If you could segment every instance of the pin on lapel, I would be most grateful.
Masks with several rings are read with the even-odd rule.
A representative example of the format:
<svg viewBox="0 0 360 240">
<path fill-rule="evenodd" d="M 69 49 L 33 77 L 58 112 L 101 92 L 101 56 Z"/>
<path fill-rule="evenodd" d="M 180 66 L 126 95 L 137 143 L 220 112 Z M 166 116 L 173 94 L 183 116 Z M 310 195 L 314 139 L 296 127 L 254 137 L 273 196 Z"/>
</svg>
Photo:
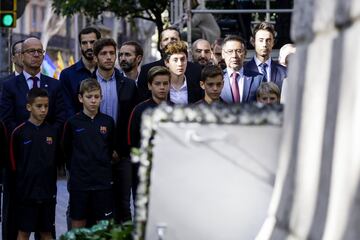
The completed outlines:
<svg viewBox="0 0 360 240">
<path fill-rule="evenodd" d="M 48 87 L 48 85 L 46 84 L 43 86 Z"/>
</svg>

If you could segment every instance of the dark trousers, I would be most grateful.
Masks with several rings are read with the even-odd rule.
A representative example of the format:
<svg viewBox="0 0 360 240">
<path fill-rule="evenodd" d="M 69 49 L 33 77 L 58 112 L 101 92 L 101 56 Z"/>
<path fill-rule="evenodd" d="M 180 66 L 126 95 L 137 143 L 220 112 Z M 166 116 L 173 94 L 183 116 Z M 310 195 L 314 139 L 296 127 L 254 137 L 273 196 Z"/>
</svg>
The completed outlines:
<svg viewBox="0 0 360 240">
<path fill-rule="evenodd" d="M 16 218 L 15 197 L 15 182 L 14 178 L 15 176 L 12 172 L 7 169 L 4 170 L 3 181 L 3 187 L 4 187 L 3 191 L 2 224 L 2 239 L 5 240 L 16 240 L 17 238 L 18 231 Z"/>
<path fill-rule="evenodd" d="M 132 178 L 132 170 L 131 163 L 129 158 L 123 158 L 113 165 L 113 181 L 114 203 L 114 218 L 116 223 L 122 223 L 131 220 L 130 201 L 131 184 Z"/>
<path fill-rule="evenodd" d="M 4 186 L 3 194 L 2 229 L 2 240 L 16 240 L 17 238 L 18 231 L 16 215 L 15 198 L 16 193 L 15 192 L 15 177 L 14 173 L 7 169 L 5 169 L 3 177 L 3 188 Z M 55 225 L 52 231 L 52 236 L 55 240 L 56 238 Z M 36 240 L 40 239 L 40 234 L 35 232 L 35 238 Z"/>
</svg>

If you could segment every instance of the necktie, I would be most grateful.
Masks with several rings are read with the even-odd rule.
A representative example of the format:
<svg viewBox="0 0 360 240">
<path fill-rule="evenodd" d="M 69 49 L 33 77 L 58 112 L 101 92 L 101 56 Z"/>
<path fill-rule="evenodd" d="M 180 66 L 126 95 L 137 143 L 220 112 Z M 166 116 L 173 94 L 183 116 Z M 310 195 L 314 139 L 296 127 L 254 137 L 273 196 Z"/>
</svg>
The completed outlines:
<svg viewBox="0 0 360 240">
<path fill-rule="evenodd" d="M 30 77 L 29 80 L 30 78 L 33 82 L 33 87 L 31 88 L 38 88 L 38 84 L 39 78 L 35 76 L 36 77 Z"/>
<path fill-rule="evenodd" d="M 239 103 L 240 101 L 239 87 L 238 86 L 237 77 L 240 75 L 236 72 L 233 72 L 232 75 L 232 80 L 231 87 L 233 99 L 234 104 L 235 103 Z"/>
<path fill-rule="evenodd" d="M 263 78 L 263 82 L 267 82 L 267 69 L 268 65 L 266 63 L 262 63 L 259 65 L 261 68 L 261 75 L 262 73 L 264 77 Z"/>
</svg>

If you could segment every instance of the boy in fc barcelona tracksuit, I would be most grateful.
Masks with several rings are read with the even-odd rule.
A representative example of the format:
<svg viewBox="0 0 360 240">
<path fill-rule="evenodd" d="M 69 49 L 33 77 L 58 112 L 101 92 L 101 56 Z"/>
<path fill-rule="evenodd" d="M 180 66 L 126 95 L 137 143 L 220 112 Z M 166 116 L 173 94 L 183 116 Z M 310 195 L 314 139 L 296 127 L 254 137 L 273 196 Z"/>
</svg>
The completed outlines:
<svg viewBox="0 0 360 240">
<path fill-rule="evenodd" d="M 62 143 L 69 173 L 70 215 L 72 228 L 76 228 L 85 227 L 87 220 L 87 212 L 91 212 L 96 221 L 113 218 L 112 172 L 111 163 L 114 152 L 114 120 L 109 116 L 99 112 L 99 107 L 101 100 L 101 88 L 96 79 L 89 78 L 82 81 L 80 87 L 79 96 L 79 100 L 83 105 L 83 111 L 70 118 L 65 125 L 64 130 Z"/>
<path fill-rule="evenodd" d="M 11 135 L 10 144 L 10 158 L 11 168 L 14 172 L 15 176 L 16 212 L 16 219 L 18 223 L 18 240 L 29 239 L 31 232 L 40 232 L 41 239 L 52 239 L 51 231 L 53 230 L 55 222 L 56 188 L 56 176 L 57 136 L 57 130 L 44 121 L 48 112 L 49 102 L 48 94 L 46 90 L 38 88 L 33 88 L 28 92 L 26 109 L 30 112 L 29 120 L 16 127 Z"/>
</svg>

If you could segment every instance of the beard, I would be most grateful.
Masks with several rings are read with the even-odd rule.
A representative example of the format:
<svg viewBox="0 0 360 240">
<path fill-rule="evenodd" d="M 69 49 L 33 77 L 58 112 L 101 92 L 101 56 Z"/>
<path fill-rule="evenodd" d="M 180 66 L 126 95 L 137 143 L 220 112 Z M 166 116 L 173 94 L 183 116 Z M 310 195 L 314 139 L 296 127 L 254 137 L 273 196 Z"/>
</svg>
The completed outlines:
<svg viewBox="0 0 360 240">
<path fill-rule="evenodd" d="M 134 65 L 134 64 L 124 61 L 122 61 L 121 63 L 120 61 L 120 65 L 121 69 L 125 72 L 128 72 L 132 70 Z"/>
<path fill-rule="evenodd" d="M 104 71 L 109 71 L 113 69 L 114 69 L 114 65 L 116 64 L 112 64 L 112 66 L 110 66 L 98 63 L 98 68 L 99 68 Z"/>
<path fill-rule="evenodd" d="M 198 59 L 198 63 L 203 66 L 207 65 L 209 62 L 206 58 L 201 57 L 199 58 Z"/>
<path fill-rule="evenodd" d="M 93 49 L 87 49 L 86 51 L 82 50 L 81 51 L 82 55 L 85 59 L 89 61 L 93 61 L 94 57 L 93 53 Z"/>
</svg>

